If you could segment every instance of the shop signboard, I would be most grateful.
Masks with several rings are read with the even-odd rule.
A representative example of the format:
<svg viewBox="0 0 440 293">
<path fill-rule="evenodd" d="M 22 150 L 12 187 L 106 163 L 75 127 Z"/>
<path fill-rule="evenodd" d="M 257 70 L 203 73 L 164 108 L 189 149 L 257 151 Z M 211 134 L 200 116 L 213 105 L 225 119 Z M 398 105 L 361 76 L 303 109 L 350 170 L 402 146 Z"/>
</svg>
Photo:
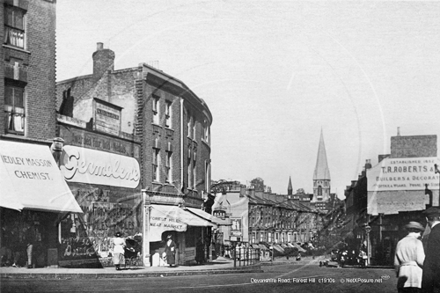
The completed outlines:
<svg viewBox="0 0 440 293">
<path fill-rule="evenodd" d="M 94 116 L 95 120 L 94 121 L 95 129 L 98 131 L 104 132 L 118 136 L 120 132 L 121 122 L 121 113 L 122 107 L 94 98 Z"/>
<path fill-rule="evenodd" d="M 429 192 L 425 191 L 427 188 L 431 192 L 438 192 L 439 186 L 439 175 L 435 173 L 435 169 L 434 164 L 440 164 L 440 159 L 431 157 L 423 157 L 419 158 L 386 158 L 377 165 L 367 171 L 368 209 L 367 213 L 372 215 L 385 214 L 396 214 L 403 211 L 417 211 L 424 210 L 429 202 Z M 433 204 L 438 204 L 437 197 L 435 197 Z"/>
<path fill-rule="evenodd" d="M 367 171 L 368 191 L 375 192 L 386 191 L 409 190 L 424 190 L 427 184 L 429 189 L 438 189 L 439 185 L 439 175 L 435 173 L 434 163 L 440 165 L 440 161 L 438 158 L 426 157 L 424 158 L 386 158 L 377 165 Z"/>
<path fill-rule="evenodd" d="M 241 237 L 242 235 L 242 219 L 240 218 L 232 218 L 231 223 L 232 223 L 231 230 L 231 234 L 229 235 L 234 236 Z"/>
<path fill-rule="evenodd" d="M 134 158 L 110 153 L 73 146 L 65 146 L 63 150 L 63 155 L 60 168 L 67 182 L 74 182 L 112 186 L 135 188 L 139 185 L 140 177 L 140 170 L 138 161 Z"/>
</svg>

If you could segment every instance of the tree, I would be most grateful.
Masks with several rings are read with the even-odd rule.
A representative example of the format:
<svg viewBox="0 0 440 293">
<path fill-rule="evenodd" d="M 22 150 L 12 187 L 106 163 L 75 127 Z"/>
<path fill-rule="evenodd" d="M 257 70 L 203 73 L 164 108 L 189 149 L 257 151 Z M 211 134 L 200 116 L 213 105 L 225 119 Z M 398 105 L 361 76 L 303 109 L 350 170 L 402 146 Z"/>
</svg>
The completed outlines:
<svg viewBox="0 0 440 293">
<path fill-rule="evenodd" d="M 266 186 L 264 184 L 264 180 L 262 178 L 258 177 L 250 181 L 251 186 L 253 187 L 255 191 L 264 191 L 266 190 Z"/>
</svg>

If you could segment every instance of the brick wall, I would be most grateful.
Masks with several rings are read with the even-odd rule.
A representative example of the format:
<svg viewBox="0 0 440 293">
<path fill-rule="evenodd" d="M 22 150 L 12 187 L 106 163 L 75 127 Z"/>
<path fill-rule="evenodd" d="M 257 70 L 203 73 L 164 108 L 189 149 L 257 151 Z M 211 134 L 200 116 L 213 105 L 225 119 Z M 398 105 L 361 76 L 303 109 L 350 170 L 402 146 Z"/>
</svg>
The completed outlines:
<svg viewBox="0 0 440 293">
<path fill-rule="evenodd" d="M 19 1 L 20 5 L 27 2 L 27 7 L 26 20 L 27 24 L 25 30 L 27 41 L 25 49 L 18 49 L 8 46 L 2 48 L 4 58 L 4 62 L 8 62 L 12 59 L 19 60 L 27 70 L 27 79 L 25 105 L 26 117 L 25 136 L 29 138 L 46 140 L 51 139 L 56 135 L 56 120 L 55 105 L 56 101 L 55 92 L 55 33 L 56 11 L 55 3 L 51 1 L 36 0 L 34 1 Z M 0 107 L 2 110 L 0 116 L 2 123 L 0 134 L 5 134 L 5 117 L 3 112 L 4 106 L 4 66 L 2 66 L 0 89 L 1 98 Z M 1 15 L 2 33 L 4 30 L 3 11 Z M 2 10 L 5 8 L 1 5 Z"/>
<path fill-rule="evenodd" d="M 41 1 L 29 1 L 28 20 L 27 30 L 28 32 L 28 49 L 31 53 L 29 59 L 28 79 L 27 94 L 28 99 L 27 108 L 27 128 L 26 135 L 31 138 L 50 139 L 55 136 L 56 117 L 55 106 L 56 99 L 55 94 L 55 36 L 56 8 L 54 3 L 40 0 Z"/>
<path fill-rule="evenodd" d="M 395 136 L 391 137 L 391 158 L 399 158 L 422 157 L 437 157 L 437 135 L 418 135 L 416 136 Z"/>
<path fill-rule="evenodd" d="M 4 122 L 5 121 L 4 104 L 4 60 L 0 61 L 2 62 L 0 68 L 0 97 L 0 135 L 3 135 L 5 132 L 5 127 Z M 0 18 L 0 29 L 2 33 L 2 37 L 4 34 L 4 14 L 3 10 L 5 6 L 1 5 Z M 4 56 L 4 51 L 3 46 L 0 46 L 0 56 Z"/>
</svg>

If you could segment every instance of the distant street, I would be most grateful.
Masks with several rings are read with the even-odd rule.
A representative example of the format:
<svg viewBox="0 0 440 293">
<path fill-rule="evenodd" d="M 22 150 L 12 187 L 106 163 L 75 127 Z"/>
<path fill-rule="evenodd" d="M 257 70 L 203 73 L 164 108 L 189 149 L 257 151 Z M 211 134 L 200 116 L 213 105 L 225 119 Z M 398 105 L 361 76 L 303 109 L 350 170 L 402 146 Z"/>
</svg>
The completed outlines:
<svg viewBox="0 0 440 293">
<path fill-rule="evenodd" d="M 393 270 L 389 269 L 328 268 L 315 265 L 301 266 L 293 264 L 263 266 L 265 273 L 204 275 L 155 278 L 124 278 L 102 279 L 56 280 L 31 280 L 3 279 L 1 283 L 1 293 L 14 292 L 66 292 L 168 292 L 262 292 L 266 293 L 273 292 L 311 292 L 315 293 L 332 292 L 394 292 L 396 287 L 396 278 Z"/>
</svg>

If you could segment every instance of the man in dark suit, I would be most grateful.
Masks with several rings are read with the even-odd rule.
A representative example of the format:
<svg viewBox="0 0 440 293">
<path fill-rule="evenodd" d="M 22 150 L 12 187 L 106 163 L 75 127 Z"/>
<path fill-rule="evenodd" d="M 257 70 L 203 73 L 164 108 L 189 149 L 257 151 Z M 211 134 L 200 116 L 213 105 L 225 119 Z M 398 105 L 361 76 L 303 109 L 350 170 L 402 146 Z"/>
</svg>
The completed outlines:
<svg viewBox="0 0 440 293">
<path fill-rule="evenodd" d="M 431 229 L 428 240 L 427 244 L 427 248 L 424 255 L 426 255 L 423 267 L 422 288 L 423 292 L 430 293 L 440 293 L 440 208 L 434 207 L 429 207 L 424 213 Z"/>
</svg>

